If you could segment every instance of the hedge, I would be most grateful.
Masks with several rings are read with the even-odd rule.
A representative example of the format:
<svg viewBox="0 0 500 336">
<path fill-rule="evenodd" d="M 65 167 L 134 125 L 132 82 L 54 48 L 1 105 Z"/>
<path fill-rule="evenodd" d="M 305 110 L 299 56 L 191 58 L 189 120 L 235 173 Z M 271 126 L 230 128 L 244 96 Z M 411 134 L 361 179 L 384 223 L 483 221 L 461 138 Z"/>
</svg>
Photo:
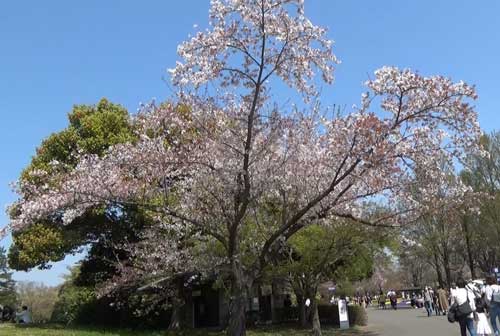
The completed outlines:
<svg viewBox="0 0 500 336">
<path fill-rule="evenodd" d="M 318 305 L 318 311 L 321 323 L 327 325 L 340 326 L 338 310 L 338 306 L 334 304 L 330 305 Z M 363 307 L 356 305 L 348 305 L 349 324 L 352 326 L 363 326 L 367 325 L 367 315 L 365 310 Z M 287 322 L 298 321 L 298 307 L 285 307 L 287 308 L 276 309 L 275 313 L 276 321 L 274 322 Z"/>
</svg>

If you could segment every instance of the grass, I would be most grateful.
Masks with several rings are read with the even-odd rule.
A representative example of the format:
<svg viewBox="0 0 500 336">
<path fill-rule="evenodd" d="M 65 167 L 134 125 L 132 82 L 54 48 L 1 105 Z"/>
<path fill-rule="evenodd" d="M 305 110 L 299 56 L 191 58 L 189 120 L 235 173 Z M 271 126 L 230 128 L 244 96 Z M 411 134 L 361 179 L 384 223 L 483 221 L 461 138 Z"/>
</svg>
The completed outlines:
<svg viewBox="0 0 500 336">
<path fill-rule="evenodd" d="M 107 330 L 88 327 L 65 327 L 58 325 L 43 325 L 21 326 L 10 324 L 0 324 L 0 336 L 225 336 L 224 332 L 220 332 L 201 330 L 188 330 L 176 333 L 164 331 L 147 331 L 125 330 L 119 330 L 115 329 Z M 270 327 L 261 329 L 249 330 L 247 333 L 248 336 L 302 336 L 310 335 L 310 330 L 300 330 L 283 327 Z M 341 331 L 338 329 L 324 328 L 323 333 L 324 336 L 370 336 L 374 334 L 364 332 L 357 329 L 352 329 L 345 331 Z"/>
</svg>

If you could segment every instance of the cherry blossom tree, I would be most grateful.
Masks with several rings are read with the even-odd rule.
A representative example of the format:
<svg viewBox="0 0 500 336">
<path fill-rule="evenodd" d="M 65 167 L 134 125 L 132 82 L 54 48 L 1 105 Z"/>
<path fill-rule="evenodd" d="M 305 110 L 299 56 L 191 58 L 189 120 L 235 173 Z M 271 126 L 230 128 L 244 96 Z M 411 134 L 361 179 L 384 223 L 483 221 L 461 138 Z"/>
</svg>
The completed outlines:
<svg viewBox="0 0 500 336">
<path fill-rule="evenodd" d="M 209 245 L 216 244 L 224 251 L 223 261 L 229 271 L 231 301 L 228 335 L 245 335 L 245 313 L 248 289 L 258 277 L 270 255 L 280 244 L 311 223 L 326 223 L 333 218 L 348 218 L 366 225 L 398 225 L 416 219 L 422 210 L 429 211 L 441 182 L 447 181 L 447 173 L 440 168 L 443 160 L 451 164 L 478 150 L 479 127 L 476 114 L 470 102 L 476 98 L 475 87 L 440 76 L 426 77 L 407 69 L 384 67 L 376 71 L 373 78 L 366 82 L 367 92 L 362 95 L 360 106 L 345 115 L 327 116 L 317 104 L 309 104 L 317 95 L 318 75 L 329 85 L 333 80 L 334 67 L 338 63 L 324 29 L 313 25 L 304 14 L 304 3 L 300 0 L 211 0 L 210 28 L 198 33 L 178 48 L 181 60 L 171 72 L 172 80 L 180 90 L 176 104 L 146 105 L 133 119 L 138 141 L 113 146 L 105 156 L 81 155 L 74 171 L 51 175 L 46 184 L 33 185 L 22 181 L 16 187 L 20 198 L 10 209 L 11 217 L 10 229 L 19 230 L 42 218 L 49 218 L 62 224 L 70 223 L 92 207 L 105 205 L 112 209 L 131 203 L 145 208 L 157 222 L 180 234 L 197 235 Z M 272 102 L 273 87 L 280 86 L 282 82 L 304 99 L 306 108 L 284 110 Z M 365 211 L 365 203 L 375 201 L 383 205 L 384 211 L 376 214 Z M 469 190 L 458 183 L 452 191 L 458 200 Z M 39 180 L 45 178 L 44 173 L 34 171 Z M 416 187 L 419 197 L 414 198 Z"/>
</svg>

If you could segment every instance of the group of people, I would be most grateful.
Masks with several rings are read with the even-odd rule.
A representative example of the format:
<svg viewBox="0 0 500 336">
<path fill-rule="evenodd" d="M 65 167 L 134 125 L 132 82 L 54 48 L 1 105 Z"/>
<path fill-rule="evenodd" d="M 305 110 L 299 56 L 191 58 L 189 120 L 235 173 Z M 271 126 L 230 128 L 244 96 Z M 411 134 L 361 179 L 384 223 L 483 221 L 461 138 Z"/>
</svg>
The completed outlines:
<svg viewBox="0 0 500 336">
<path fill-rule="evenodd" d="M 442 287 L 435 289 L 426 286 L 421 293 L 412 292 L 410 303 L 413 308 L 425 308 L 428 317 L 435 315 L 447 315 L 450 322 L 457 322 L 460 328 L 461 336 L 467 336 L 467 330 L 471 336 L 484 336 L 491 335 L 500 336 L 500 333 L 497 321 L 500 317 L 500 285 L 498 285 L 496 277 L 492 276 L 488 276 L 485 282 L 477 280 L 469 283 L 460 278 L 455 285 L 453 283 L 449 291 Z M 397 309 L 397 296 L 395 291 L 390 290 L 387 294 L 381 292 L 379 296 L 374 299 L 378 299 L 379 307 L 385 309 L 387 299 L 389 299 L 393 308 Z M 408 295 L 403 295 L 403 299 L 408 299 Z"/>
<path fill-rule="evenodd" d="M 466 336 L 468 331 L 471 336 L 500 335 L 497 320 L 500 316 L 500 288 L 495 277 L 491 276 L 486 278 L 486 283 L 479 281 L 468 283 L 464 279 L 459 279 L 456 284 L 452 284 L 449 292 L 440 287 L 437 291 L 429 287 L 425 287 L 422 295 L 418 295 L 412 294 L 411 305 L 415 308 L 422 308 L 422 301 L 429 317 L 435 312 L 436 315 L 447 315 L 450 322 L 458 322 L 460 328 L 461 336 Z"/>
<path fill-rule="evenodd" d="M 415 308 L 420 308 L 425 307 L 425 308 L 429 317 L 434 313 L 433 312 L 437 315 L 446 315 L 448 311 L 449 307 L 449 299 L 447 291 L 441 287 L 436 290 L 430 287 L 425 287 L 422 295 L 416 296 L 414 292 L 412 295 L 411 302 L 411 306 Z"/>
<path fill-rule="evenodd" d="M 354 298 L 354 303 L 363 307 L 366 308 L 371 305 L 373 299 L 370 293 L 367 292 L 365 295 L 360 295 L 358 292 Z"/>
<path fill-rule="evenodd" d="M 491 276 L 486 278 L 486 284 L 480 283 L 468 283 L 461 278 L 455 286 L 450 289 L 450 310 L 453 314 L 460 327 L 461 335 L 466 336 L 467 330 L 471 336 L 496 335 L 500 334 L 496 320 L 500 317 L 500 288 L 495 277 Z M 488 324 L 488 316 L 492 327 Z M 461 314 L 464 310 L 466 314 Z"/>
<path fill-rule="evenodd" d="M 378 297 L 378 302 L 379 308 L 384 309 L 386 309 L 386 302 L 388 298 L 392 309 L 396 310 L 397 308 L 397 292 L 391 289 L 385 295 L 383 291 L 381 291 L 379 296 Z"/>
</svg>

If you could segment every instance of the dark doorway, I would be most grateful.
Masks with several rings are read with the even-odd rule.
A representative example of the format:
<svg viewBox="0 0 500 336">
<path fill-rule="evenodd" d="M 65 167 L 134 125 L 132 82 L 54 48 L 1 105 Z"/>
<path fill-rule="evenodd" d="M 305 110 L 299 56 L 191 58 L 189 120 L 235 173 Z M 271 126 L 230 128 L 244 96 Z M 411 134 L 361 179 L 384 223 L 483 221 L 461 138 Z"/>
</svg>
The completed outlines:
<svg viewBox="0 0 500 336">
<path fill-rule="evenodd" d="M 259 299 L 260 321 L 271 321 L 272 319 L 272 312 L 271 299 L 272 299 L 271 295 L 267 295 L 265 296 L 261 296 Z"/>
<path fill-rule="evenodd" d="M 198 290 L 193 291 L 194 294 L 196 292 L 200 295 L 193 297 L 194 317 L 194 328 L 200 328 L 215 327 L 219 326 L 219 292 L 213 289 L 209 286 L 203 286 Z"/>
</svg>

